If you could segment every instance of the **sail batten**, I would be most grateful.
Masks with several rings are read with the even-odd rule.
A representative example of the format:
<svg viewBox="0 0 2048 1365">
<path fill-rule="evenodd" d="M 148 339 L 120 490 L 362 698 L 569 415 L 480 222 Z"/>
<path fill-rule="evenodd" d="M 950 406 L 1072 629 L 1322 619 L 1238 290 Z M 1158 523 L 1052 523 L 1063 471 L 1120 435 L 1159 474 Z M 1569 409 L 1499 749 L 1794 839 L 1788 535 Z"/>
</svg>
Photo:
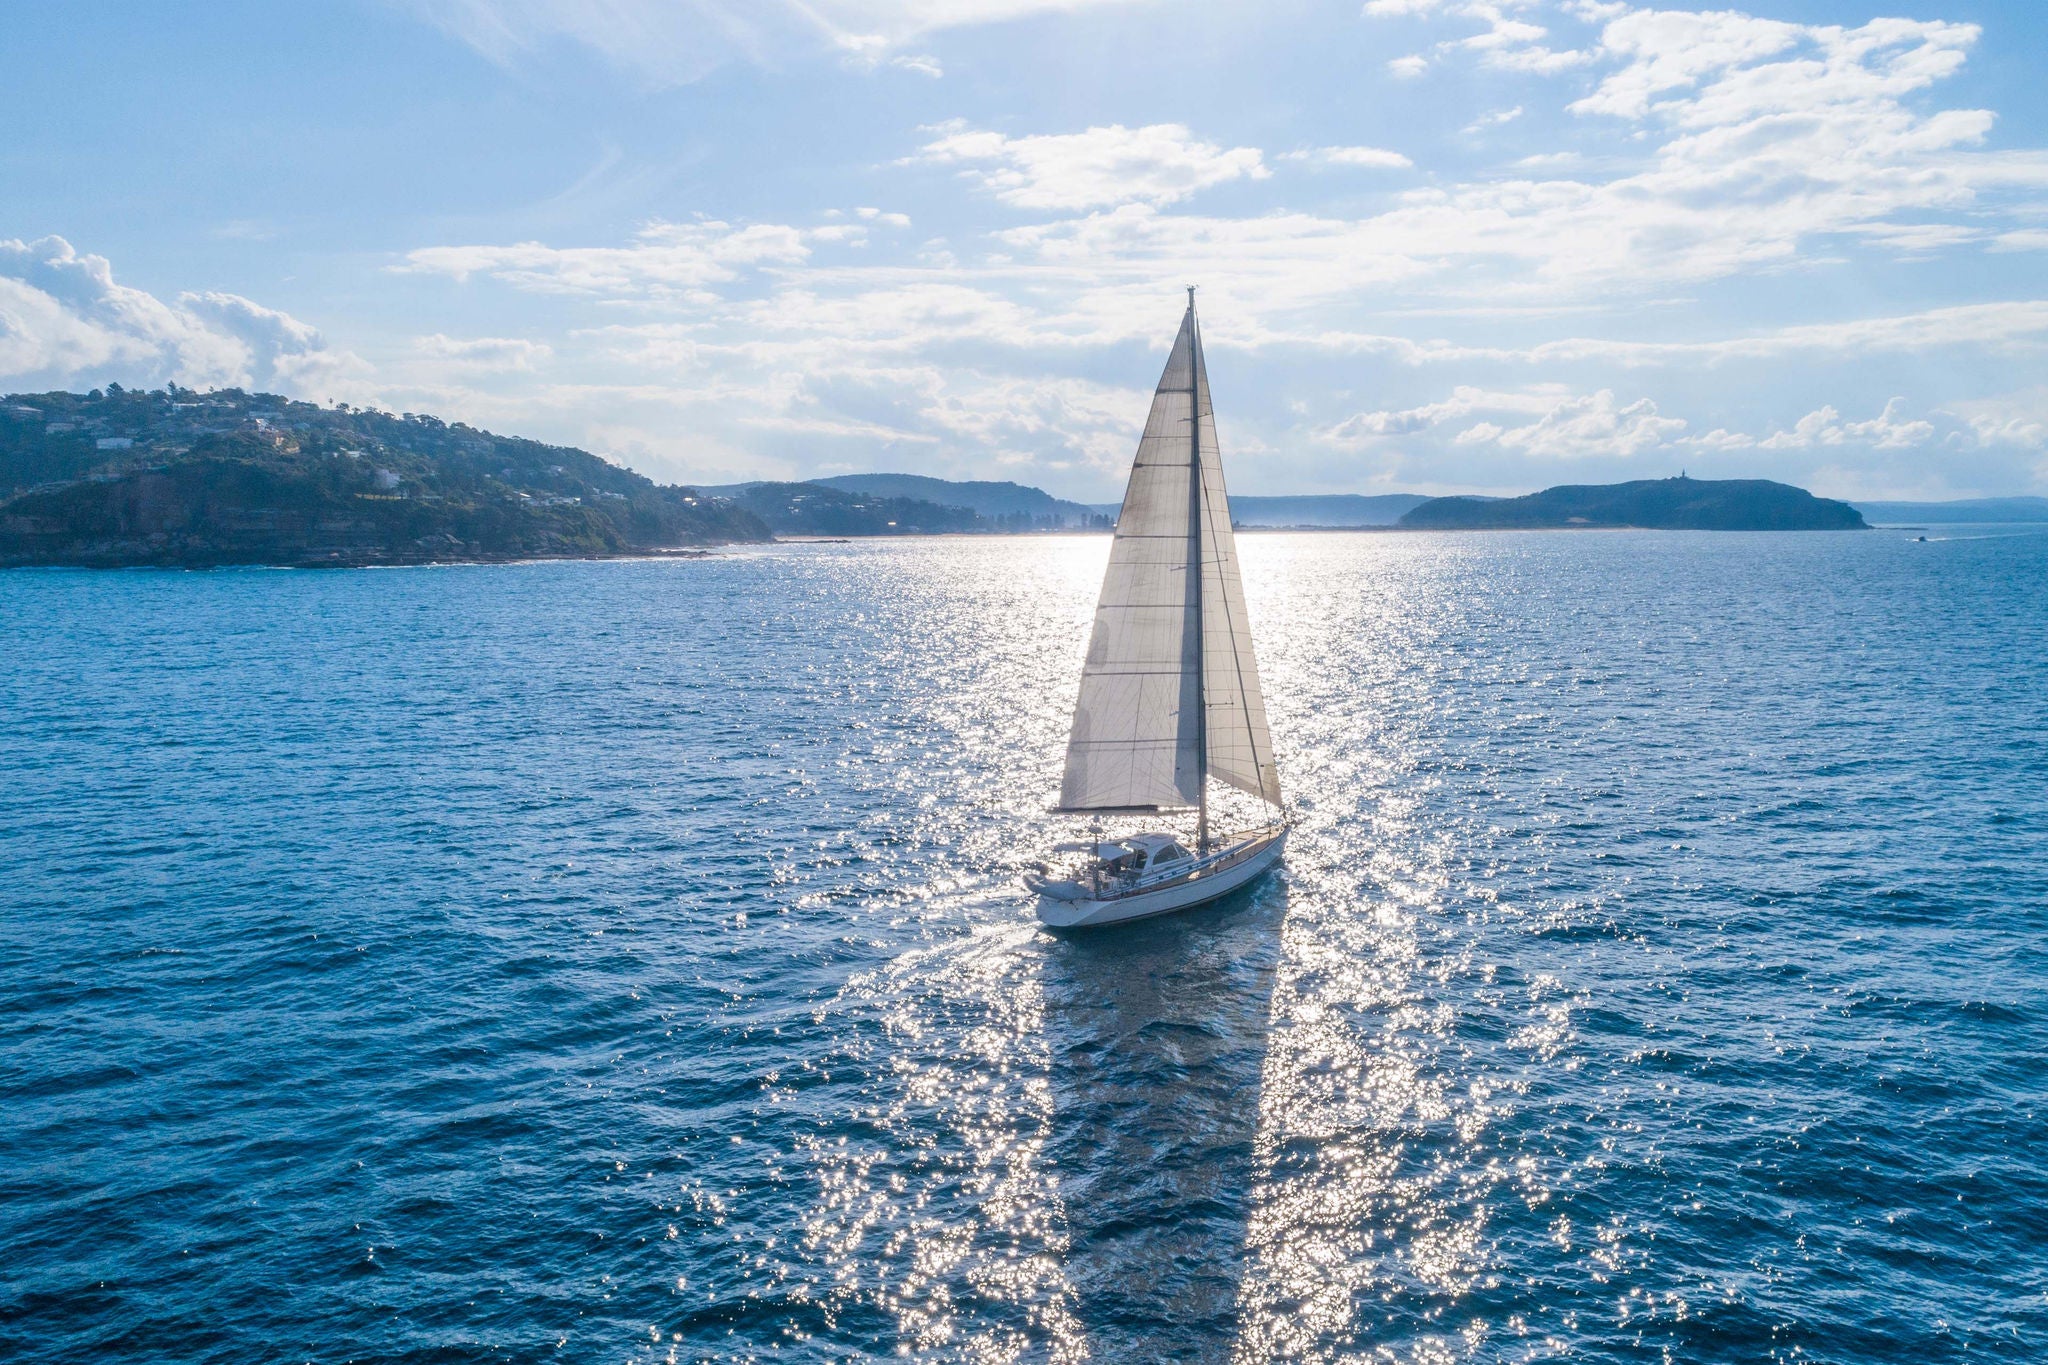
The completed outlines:
<svg viewBox="0 0 2048 1365">
<path fill-rule="evenodd" d="M 1280 805 L 1280 796 L 1252 647 L 1199 334 L 1191 302 L 1160 379 L 1131 470 L 1093 627 L 1069 743 L 1060 809 L 1098 811 L 1201 807 L 1208 777 Z"/>
</svg>

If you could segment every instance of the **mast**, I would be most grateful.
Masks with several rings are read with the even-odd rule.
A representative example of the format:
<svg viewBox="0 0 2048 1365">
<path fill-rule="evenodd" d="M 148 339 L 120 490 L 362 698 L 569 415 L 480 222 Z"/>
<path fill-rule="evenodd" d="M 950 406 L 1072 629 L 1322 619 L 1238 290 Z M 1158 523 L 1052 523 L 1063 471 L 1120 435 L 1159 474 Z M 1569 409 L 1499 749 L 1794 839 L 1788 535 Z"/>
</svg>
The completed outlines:
<svg viewBox="0 0 2048 1365">
<path fill-rule="evenodd" d="M 1189 478 L 1190 540 L 1189 566 L 1195 686 L 1198 812 L 1197 833 L 1198 855 L 1209 851 L 1207 720 L 1203 585 L 1203 488 L 1200 435 L 1200 397 L 1201 349 L 1195 307 L 1195 286 L 1188 286 L 1188 314 L 1192 346 L 1189 380 L 1190 420 Z"/>
</svg>

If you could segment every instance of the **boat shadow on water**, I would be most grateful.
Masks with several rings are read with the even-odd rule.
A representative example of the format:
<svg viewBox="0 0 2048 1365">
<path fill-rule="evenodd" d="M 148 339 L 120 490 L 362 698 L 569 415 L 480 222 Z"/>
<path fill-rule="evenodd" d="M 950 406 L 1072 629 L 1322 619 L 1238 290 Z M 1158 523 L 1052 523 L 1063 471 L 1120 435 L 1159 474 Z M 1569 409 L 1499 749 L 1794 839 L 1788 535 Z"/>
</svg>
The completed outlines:
<svg viewBox="0 0 2048 1365">
<path fill-rule="evenodd" d="M 1065 1260 L 1066 1278 L 1091 1359 L 1227 1360 L 1237 1333 L 1237 1313 L 1273 987 L 1287 905 L 1287 884 L 1271 875 L 1204 908 L 1084 934 L 1046 936 L 1043 979 L 1054 1111 L 1047 1158 L 1057 1172 L 1070 1240 Z"/>
</svg>

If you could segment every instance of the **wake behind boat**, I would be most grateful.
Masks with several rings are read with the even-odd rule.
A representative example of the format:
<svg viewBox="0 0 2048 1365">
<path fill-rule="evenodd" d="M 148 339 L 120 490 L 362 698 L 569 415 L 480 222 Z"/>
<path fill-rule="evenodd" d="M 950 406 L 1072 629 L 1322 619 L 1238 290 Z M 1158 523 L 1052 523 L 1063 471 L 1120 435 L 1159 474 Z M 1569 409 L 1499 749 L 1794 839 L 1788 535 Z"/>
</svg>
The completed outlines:
<svg viewBox="0 0 2048 1365">
<path fill-rule="evenodd" d="M 1195 811 L 1193 848 L 1173 834 L 1155 832 L 1060 846 L 1085 857 L 1063 873 L 1043 869 L 1027 877 L 1043 921 L 1058 928 L 1109 924 L 1199 906 L 1250 883 L 1279 861 L 1287 831 L 1245 606 L 1192 288 L 1187 310 L 1159 383 L 1133 465 L 1093 626 L 1070 738 L 1059 810 L 1105 817 Z M 1216 837 L 1211 833 L 1210 778 L 1262 802 L 1266 814 L 1250 828 Z"/>
</svg>

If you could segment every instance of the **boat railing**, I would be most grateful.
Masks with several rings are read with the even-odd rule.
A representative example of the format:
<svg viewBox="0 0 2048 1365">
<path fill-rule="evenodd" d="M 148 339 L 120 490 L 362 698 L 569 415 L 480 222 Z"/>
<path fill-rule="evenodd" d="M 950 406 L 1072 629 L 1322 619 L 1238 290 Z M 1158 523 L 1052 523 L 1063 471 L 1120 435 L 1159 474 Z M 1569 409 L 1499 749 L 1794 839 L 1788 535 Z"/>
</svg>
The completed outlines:
<svg viewBox="0 0 2048 1365">
<path fill-rule="evenodd" d="M 1203 859 L 1191 859 L 1188 864 L 1165 869 L 1109 873 L 1101 877 L 1105 898 L 1119 898 L 1153 890 L 1181 881 L 1191 881 L 1225 871 L 1253 856 L 1277 833 L 1277 829 L 1269 827 L 1243 832 L 1232 837 L 1222 853 Z"/>
</svg>

